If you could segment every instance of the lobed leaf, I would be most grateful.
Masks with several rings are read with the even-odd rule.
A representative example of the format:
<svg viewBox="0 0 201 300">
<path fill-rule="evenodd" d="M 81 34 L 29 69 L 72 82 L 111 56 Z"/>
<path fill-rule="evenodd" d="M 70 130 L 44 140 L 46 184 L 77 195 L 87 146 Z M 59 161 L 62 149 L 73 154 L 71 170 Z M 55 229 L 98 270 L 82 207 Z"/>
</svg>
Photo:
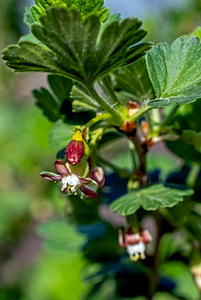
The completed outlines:
<svg viewBox="0 0 201 300">
<path fill-rule="evenodd" d="M 82 17 L 84 18 L 90 14 L 94 14 L 98 16 L 102 22 L 104 22 L 108 19 L 110 12 L 109 8 L 105 7 L 103 7 L 104 1 L 102 0 L 51 0 L 35 0 L 36 5 L 31 7 L 31 11 L 33 16 L 36 21 L 39 21 L 41 16 L 43 16 L 48 8 L 53 7 L 74 8 L 75 8 L 80 12 Z"/>
<path fill-rule="evenodd" d="M 150 50 L 148 51 L 146 59 L 149 75 L 155 91 L 157 98 L 147 104 L 155 108 L 178 104 L 180 105 L 192 102 L 201 97 L 201 46 L 199 38 L 188 36 L 182 36 L 174 41 L 171 45 L 165 43 L 161 43 L 155 46 Z"/>
<path fill-rule="evenodd" d="M 127 194 L 114 201 L 109 208 L 114 211 L 122 215 L 130 215 L 134 213 L 142 206 L 143 209 L 150 211 L 155 210 L 159 208 L 172 207 L 179 202 L 183 201 L 183 196 L 188 196 L 193 194 L 193 191 L 191 189 L 185 190 L 175 189 L 166 187 L 161 184 L 157 184 L 138 191 L 134 191 Z"/>
<path fill-rule="evenodd" d="M 41 24 L 37 23 L 33 24 L 31 28 L 32 32 L 37 39 L 45 45 L 38 45 L 28 42 L 23 42 L 16 46 L 11 46 L 5 49 L 3 53 L 3 58 L 8 66 L 20 72 L 29 71 L 34 71 L 47 72 L 62 75 L 81 82 L 87 84 L 91 83 L 120 67 L 126 66 L 141 57 L 150 46 L 148 43 L 138 43 L 146 34 L 145 30 L 140 29 L 141 22 L 134 18 L 128 18 L 120 22 L 117 20 L 104 23 L 104 30 L 101 30 L 101 24 L 97 16 L 92 15 L 83 20 L 79 12 L 75 10 L 67 10 L 63 8 L 52 8 L 47 11 L 47 14 L 40 19 Z"/>
</svg>

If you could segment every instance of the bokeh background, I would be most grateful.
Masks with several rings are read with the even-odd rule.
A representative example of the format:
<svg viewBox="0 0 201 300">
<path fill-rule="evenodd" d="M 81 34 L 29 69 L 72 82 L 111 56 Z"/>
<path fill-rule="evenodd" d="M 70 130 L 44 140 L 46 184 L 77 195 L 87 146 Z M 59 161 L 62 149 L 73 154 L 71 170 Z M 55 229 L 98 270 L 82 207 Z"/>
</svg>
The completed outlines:
<svg viewBox="0 0 201 300">
<path fill-rule="evenodd" d="M 35 106 L 31 91 L 42 86 L 47 86 L 46 75 L 36 74 L 17 74 L 8 69 L 1 59 L 0 66 L 0 194 L 0 300 L 80 300 L 87 287 L 81 280 L 80 271 L 85 262 L 79 254 L 70 255 L 65 253 L 61 256 L 48 253 L 44 250 L 42 240 L 37 231 L 38 225 L 54 217 L 62 218 L 66 209 L 65 202 L 56 188 L 40 178 L 39 173 L 43 170 L 51 170 L 55 155 L 55 150 L 50 148 L 48 141 L 48 135 L 52 127 L 51 123 L 44 117 L 39 109 Z M 149 32 L 147 40 L 156 42 L 165 41 L 170 42 L 178 36 L 192 32 L 196 26 L 201 25 L 201 0 L 170 0 L 166 1 L 156 0 L 106 0 L 104 5 L 110 7 L 112 13 L 121 13 L 123 17 L 134 16 L 143 20 L 144 26 Z M 0 9 L 0 49 L 11 43 L 16 43 L 21 35 L 28 33 L 28 27 L 23 22 L 24 7 L 33 5 L 33 1 L 17 0 L 1 0 Z"/>
</svg>

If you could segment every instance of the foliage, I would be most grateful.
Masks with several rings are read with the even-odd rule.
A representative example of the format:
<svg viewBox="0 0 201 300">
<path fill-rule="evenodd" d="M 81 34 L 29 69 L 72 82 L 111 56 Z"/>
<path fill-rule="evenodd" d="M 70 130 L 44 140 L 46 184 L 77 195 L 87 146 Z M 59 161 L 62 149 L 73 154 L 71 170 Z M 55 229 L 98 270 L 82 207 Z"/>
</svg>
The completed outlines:
<svg viewBox="0 0 201 300">
<path fill-rule="evenodd" d="M 53 1 L 36 0 L 36 5 L 26 9 L 24 20 L 32 32 L 21 38 L 18 44 L 9 46 L 3 51 L 3 57 L 8 67 L 20 72 L 49 72 L 47 79 L 48 86 L 33 90 L 34 101 L 48 121 L 36 124 L 35 115 L 28 110 L 25 114 L 11 115 L 8 119 L 14 126 L 6 129 L 1 141 L 3 157 L 10 148 L 14 149 L 9 158 L 14 171 L 12 177 L 3 163 L 2 169 L 4 174 L 1 184 L 6 187 L 1 194 L 1 237 L 8 236 L 3 245 L 3 258 L 12 255 L 6 244 L 10 237 L 29 231 L 29 223 L 39 222 L 33 237 L 43 242 L 42 251 L 47 254 L 38 260 L 27 282 L 25 298 L 50 299 L 65 299 L 68 293 L 72 299 L 160 299 L 197 299 L 199 293 L 197 288 L 200 262 L 200 184 L 201 180 L 200 163 L 201 139 L 200 112 L 200 27 L 191 34 L 179 37 L 170 44 L 142 42 L 147 32 L 141 28 L 142 22 L 135 18 L 122 19 L 118 14 L 109 16 L 109 9 L 105 8 L 102 0 L 92 1 L 69 0 Z M 180 158 L 179 162 L 165 151 L 161 153 L 149 151 L 163 141 Z M 46 171 L 41 173 L 42 178 L 59 182 L 57 186 L 64 198 L 59 197 L 53 182 L 47 182 L 37 177 L 43 167 L 52 170 L 55 165 L 58 174 Z M 48 133 L 50 146 L 55 150 L 57 159 L 53 166 L 53 157 L 46 144 Z M 22 188 L 17 194 L 9 190 L 12 185 L 18 185 Z M 17 131 L 21 118 L 25 129 Z M 13 147 L 12 140 L 18 137 L 18 147 Z M 83 269 L 83 282 L 78 276 Z M 42 144 L 46 152 L 40 156 Z M 26 155 L 20 151 L 23 144 Z M 128 256 L 121 247 L 126 248 L 131 260 Z M 34 184 L 31 176 L 38 178 Z M 23 130 L 28 132 L 23 138 Z M 18 277 L 16 270 L 12 275 Z"/>
<path fill-rule="evenodd" d="M 130 215 L 134 213 L 142 206 L 146 210 L 155 210 L 159 208 L 171 207 L 183 200 L 183 196 L 192 195 L 192 190 L 186 190 L 172 189 L 164 186 L 160 184 L 154 185 L 145 189 L 138 191 L 131 192 L 114 201 L 111 206 L 112 210 L 123 215 Z"/>
<path fill-rule="evenodd" d="M 161 107 L 178 104 L 184 104 L 195 101 L 196 99 L 200 97 L 200 84 L 201 78 L 199 60 L 196 58 L 200 56 L 201 47 L 199 38 L 193 37 L 188 37 L 184 36 L 177 39 L 170 45 L 166 43 L 159 44 L 151 49 L 147 54 L 147 64 L 149 75 L 153 85 L 157 98 L 156 100 L 150 102 L 150 105 L 154 107 Z"/>
</svg>

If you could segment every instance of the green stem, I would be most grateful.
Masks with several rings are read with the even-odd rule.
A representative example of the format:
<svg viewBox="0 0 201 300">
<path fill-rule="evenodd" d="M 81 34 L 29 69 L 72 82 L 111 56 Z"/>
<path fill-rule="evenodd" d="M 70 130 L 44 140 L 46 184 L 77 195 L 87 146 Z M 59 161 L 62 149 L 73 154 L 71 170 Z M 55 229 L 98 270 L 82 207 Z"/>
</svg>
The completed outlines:
<svg viewBox="0 0 201 300">
<path fill-rule="evenodd" d="M 179 107 L 179 105 L 174 106 L 173 108 L 168 115 L 163 121 L 160 126 L 160 128 L 162 128 L 168 125 L 174 116 Z"/>
<path fill-rule="evenodd" d="M 139 224 L 136 213 L 129 215 L 126 216 L 127 223 L 130 227 L 131 226 L 135 227 L 136 230 L 139 230 Z"/>
<path fill-rule="evenodd" d="M 107 76 L 102 79 L 101 80 L 102 85 L 103 83 L 103 87 L 107 93 L 110 97 L 110 98 L 115 106 L 122 106 L 122 105 L 115 93 L 113 89 L 112 88 L 111 83 L 109 81 Z"/>
<path fill-rule="evenodd" d="M 132 141 L 134 144 L 137 154 L 138 154 L 140 166 L 139 169 L 140 172 L 139 181 L 142 187 L 145 186 L 147 186 L 148 182 L 148 179 L 146 167 L 146 153 L 144 149 L 141 144 L 139 136 L 136 134 L 132 139 Z"/>
<path fill-rule="evenodd" d="M 83 126 L 83 129 L 88 128 L 99 122 L 103 120 L 105 120 L 111 117 L 112 116 L 108 113 L 102 113 L 104 114 L 100 114 L 95 117 L 92 119 L 87 123 Z"/>
<path fill-rule="evenodd" d="M 129 121 L 133 122 L 136 121 L 142 116 L 152 109 L 153 108 L 149 106 L 145 106 L 143 107 L 129 118 Z"/>
<path fill-rule="evenodd" d="M 107 160 L 106 160 L 103 158 L 99 156 L 97 156 L 98 161 L 99 163 L 104 165 L 108 167 L 119 174 L 121 177 L 128 178 L 132 175 L 131 172 L 127 171 L 129 170 L 123 169 L 122 169 L 116 166 Z"/>
<path fill-rule="evenodd" d="M 152 300 L 155 293 L 156 293 L 158 285 L 159 277 L 159 272 L 160 254 L 159 249 L 161 238 L 161 225 L 160 216 L 158 212 L 156 210 L 155 214 L 154 214 L 157 225 L 158 230 L 156 239 L 155 252 L 153 264 L 153 267 L 152 267 L 149 279 L 149 288 L 147 300 Z"/>
<path fill-rule="evenodd" d="M 113 118 L 117 123 L 118 126 L 121 126 L 123 124 L 124 120 L 122 116 L 119 112 L 97 93 L 93 86 L 94 85 L 88 85 L 87 88 L 92 97 L 96 100 L 103 109 L 109 113 L 110 113 Z"/>
<path fill-rule="evenodd" d="M 152 120 L 149 112 L 148 112 L 145 114 L 149 129 L 149 134 L 152 134 L 153 132 L 153 121 Z"/>
<path fill-rule="evenodd" d="M 129 141 L 129 148 L 131 156 L 133 167 L 132 165 L 134 172 L 137 168 L 137 164 L 135 150 L 136 152 L 135 148 L 135 144 L 130 140 Z"/>
<path fill-rule="evenodd" d="M 186 183 L 188 187 L 193 188 L 195 187 L 197 177 L 200 171 L 200 167 L 197 163 L 196 165 L 192 165 L 192 167 L 189 174 L 187 178 L 187 182 Z"/>
</svg>

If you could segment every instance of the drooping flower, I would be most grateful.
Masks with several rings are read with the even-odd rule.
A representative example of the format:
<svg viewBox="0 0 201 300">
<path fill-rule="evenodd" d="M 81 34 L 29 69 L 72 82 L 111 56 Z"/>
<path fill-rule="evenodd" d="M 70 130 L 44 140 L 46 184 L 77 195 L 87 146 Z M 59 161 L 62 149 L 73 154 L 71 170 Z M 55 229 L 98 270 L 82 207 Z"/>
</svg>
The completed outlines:
<svg viewBox="0 0 201 300">
<path fill-rule="evenodd" d="M 132 227 L 129 227 L 125 232 L 121 230 L 119 233 L 119 245 L 124 248 L 127 248 L 127 253 L 128 251 L 131 260 L 136 261 L 140 258 L 143 259 L 147 258 L 146 257 L 145 253 L 146 247 L 147 244 L 152 241 L 152 237 L 149 231 L 147 230 L 142 230 L 138 232 L 134 232 Z"/>
<path fill-rule="evenodd" d="M 82 173 L 82 171 L 81 173 L 78 166 L 78 168 L 74 168 L 74 173 L 71 172 L 73 171 L 68 169 L 69 165 L 60 160 L 56 160 L 54 165 L 59 174 L 57 174 L 50 172 L 46 172 L 46 171 L 39 173 L 41 174 L 39 175 L 48 180 L 55 181 L 61 181 L 61 191 L 65 194 L 69 195 L 73 194 L 77 194 L 77 191 L 79 191 L 83 194 L 90 198 L 97 198 L 97 191 L 98 185 L 96 181 L 88 177 L 87 178 L 83 177 L 81 177 Z"/>
</svg>

